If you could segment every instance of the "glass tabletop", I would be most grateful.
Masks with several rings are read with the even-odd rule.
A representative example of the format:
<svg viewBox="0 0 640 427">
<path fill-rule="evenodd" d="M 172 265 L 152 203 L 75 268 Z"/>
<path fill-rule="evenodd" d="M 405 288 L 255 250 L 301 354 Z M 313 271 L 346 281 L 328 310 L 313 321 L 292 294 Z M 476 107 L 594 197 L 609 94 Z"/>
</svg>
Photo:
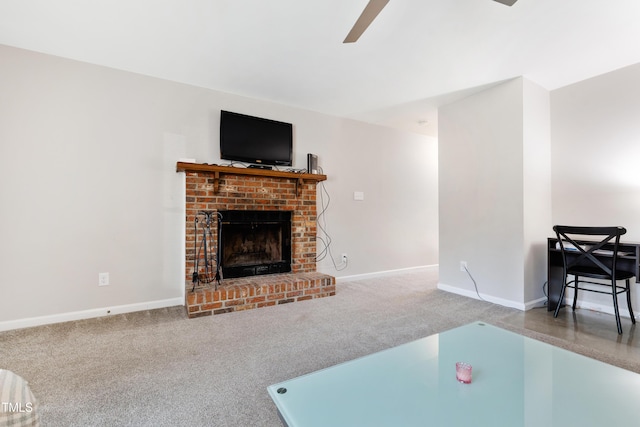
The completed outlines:
<svg viewBox="0 0 640 427">
<path fill-rule="evenodd" d="M 276 405 L 283 423 L 290 427 L 337 426 L 476 426 L 600 426 L 637 425 L 639 417 L 635 405 L 640 403 L 640 375 L 593 359 L 480 322 L 476 322 L 270 386 L 267 390 Z M 472 380 L 469 385 L 456 381 L 456 362 L 465 362 L 472 365 Z"/>
</svg>

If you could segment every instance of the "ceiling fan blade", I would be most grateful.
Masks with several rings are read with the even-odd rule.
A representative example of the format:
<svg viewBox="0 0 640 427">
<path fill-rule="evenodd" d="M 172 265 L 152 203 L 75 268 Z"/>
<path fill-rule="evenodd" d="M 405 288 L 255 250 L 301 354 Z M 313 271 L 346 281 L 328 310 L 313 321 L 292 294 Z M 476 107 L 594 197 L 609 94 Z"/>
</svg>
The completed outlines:
<svg viewBox="0 0 640 427">
<path fill-rule="evenodd" d="M 352 43 L 358 40 L 359 38 L 381 11 L 387 4 L 390 0 L 369 0 L 369 2 L 345 39 L 342 43 Z"/>
<path fill-rule="evenodd" d="M 518 0 L 493 0 L 495 1 L 502 4 L 509 6 L 512 6 Z"/>
</svg>

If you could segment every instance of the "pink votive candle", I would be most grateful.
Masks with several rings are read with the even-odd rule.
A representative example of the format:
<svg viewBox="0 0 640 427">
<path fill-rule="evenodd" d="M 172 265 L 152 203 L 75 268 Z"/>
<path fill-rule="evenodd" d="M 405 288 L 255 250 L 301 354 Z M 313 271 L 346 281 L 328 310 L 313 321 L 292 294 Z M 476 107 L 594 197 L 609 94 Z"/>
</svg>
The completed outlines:
<svg viewBox="0 0 640 427">
<path fill-rule="evenodd" d="M 462 362 L 456 362 L 456 379 L 460 382 L 466 384 L 470 384 L 472 381 L 472 367 L 470 364 Z"/>
</svg>

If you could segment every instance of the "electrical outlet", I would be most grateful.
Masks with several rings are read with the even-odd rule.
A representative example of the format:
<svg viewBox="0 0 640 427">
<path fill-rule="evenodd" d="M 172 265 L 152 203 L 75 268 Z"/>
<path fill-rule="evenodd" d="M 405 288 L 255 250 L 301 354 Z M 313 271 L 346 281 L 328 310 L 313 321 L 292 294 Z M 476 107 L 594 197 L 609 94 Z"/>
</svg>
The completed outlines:
<svg viewBox="0 0 640 427">
<path fill-rule="evenodd" d="M 460 261 L 460 271 L 465 272 L 467 271 L 467 262 L 465 261 Z"/>
<path fill-rule="evenodd" d="M 110 284 L 109 281 L 109 274 L 108 272 L 98 273 L 98 286 L 106 286 Z"/>
<path fill-rule="evenodd" d="M 344 252 L 341 256 L 342 263 L 345 264 L 346 264 L 348 260 L 346 252 L 345 254 Z"/>
</svg>

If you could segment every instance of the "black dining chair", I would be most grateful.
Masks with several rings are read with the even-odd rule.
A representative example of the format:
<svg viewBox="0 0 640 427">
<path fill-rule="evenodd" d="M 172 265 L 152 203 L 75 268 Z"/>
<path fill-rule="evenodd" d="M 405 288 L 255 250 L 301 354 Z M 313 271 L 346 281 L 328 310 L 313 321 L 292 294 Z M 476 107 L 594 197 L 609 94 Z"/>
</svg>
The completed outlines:
<svg viewBox="0 0 640 427">
<path fill-rule="evenodd" d="M 563 302 L 566 288 L 574 288 L 574 293 L 572 309 L 575 311 L 578 291 L 581 290 L 612 295 L 618 334 L 622 334 L 622 329 L 618 305 L 618 294 L 626 293 L 627 304 L 632 323 L 636 323 L 631 304 L 630 279 L 635 276 L 634 272 L 620 269 L 618 265 L 620 236 L 624 235 L 627 230 L 623 227 L 593 227 L 563 226 L 557 225 L 552 228 L 556 234 L 563 261 L 564 279 L 559 301 L 553 316 L 557 317 Z M 624 286 L 618 284 L 618 281 L 625 281 Z M 592 287 L 584 287 L 580 284 L 588 284 Z M 568 276 L 573 276 L 574 280 L 568 280 Z M 580 238 L 588 240 L 581 242 Z"/>
</svg>

